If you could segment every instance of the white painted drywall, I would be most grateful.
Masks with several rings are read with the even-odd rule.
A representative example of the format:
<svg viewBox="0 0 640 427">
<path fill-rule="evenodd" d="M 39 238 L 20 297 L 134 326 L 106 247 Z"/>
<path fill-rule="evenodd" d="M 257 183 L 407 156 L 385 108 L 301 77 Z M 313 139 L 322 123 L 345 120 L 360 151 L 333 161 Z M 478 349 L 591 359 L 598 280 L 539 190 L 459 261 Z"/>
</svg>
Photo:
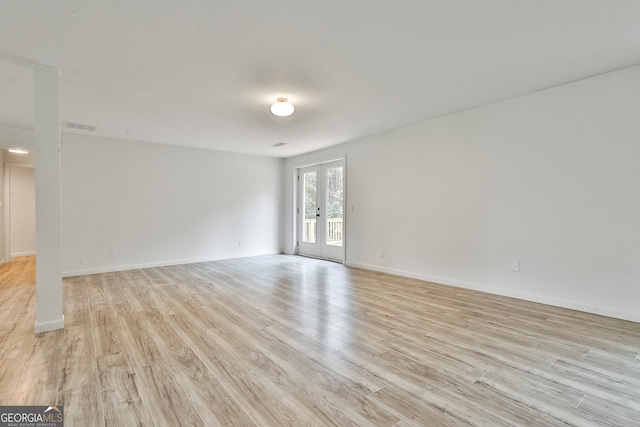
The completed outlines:
<svg viewBox="0 0 640 427">
<path fill-rule="evenodd" d="M 34 152 L 32 148 L 28 153 L 24 154 L 18 154 L 9 152 L 5 152 L 5 162 L 12 164 L 22 164 L 32 166 L 34 165 Z"/>
<path fill-rule="evenodd" d="M 334 157 L 347 156 L 346 195 L 347 213 L 346 262 L 354 265 L 633 320 L 640 321 L 640 190 L 640 119 L 640 67 L 634 67 L 380 134 L 285 161 L 285 253 L 293 253 L 295 238 L 293 230 L 294 204 L 293 175 L 296 167 Z M 511 263 L 520 261 L 520 273 L 511 272 Z M 380 249 L 385 249 L 385 257 L 380 257 Z"/>
<path fill-rule="evenodd" d="M 282 174 L 283 163 L 281 159 L 86 136 L 65 134 L 63 143 L 62 184 L 63 272 L 68 275 L 215 259 L 281 252 Z"/>
<path fill-rule="evenodd" d="M 62 303 L 61 246 L 61 224 L 60 113 L 60 100 L 59 69 L 33 64 L 34 122 L 33 140 L 35 149 L 34 159 L 36 206 L 36 249 L 37 253 L 36 272 L 36 316 L 35 333 L 43 332 L 64 327 L 64 319 Z"/>
<path fill-rule="evenodd" d="M 34 167 L 9 165 L 10 216 L 10 234 L 11 256 L 35 255 L 36 251 L 36 229 L 35 206 L 35 180 Z"/>
<path fill-rule="evenodd" d="M 29 129 L 10 127 L 5 124 L 0 126 L 0 146 L 4 148 L 21 148 L 29 150 L 33 150 L 34 144 L 34 139 L 33 130 Z M 5 153 L 6 155 L 5 161 L 9 162 L 10 153 Z M 32 95 L 30 95 L 22 94 L 26 97 L 31 97 Z"/>
</svg>

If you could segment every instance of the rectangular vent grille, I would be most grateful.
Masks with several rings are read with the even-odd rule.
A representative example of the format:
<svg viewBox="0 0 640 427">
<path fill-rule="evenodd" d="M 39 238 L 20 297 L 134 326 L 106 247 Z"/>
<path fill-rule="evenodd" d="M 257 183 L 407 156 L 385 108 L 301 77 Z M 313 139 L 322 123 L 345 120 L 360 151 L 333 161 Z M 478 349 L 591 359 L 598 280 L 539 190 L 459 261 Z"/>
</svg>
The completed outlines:
<svg viewBox="0 0 640 427">
<path fill-rule="evenodd" d="M 95 126 L 89 125 L 70 122 L 65 122 L 65 127 L 72 129 L 74 129 L 88 131 L 92 132 L 96 131 L 97 127 Z"/>
</svg>

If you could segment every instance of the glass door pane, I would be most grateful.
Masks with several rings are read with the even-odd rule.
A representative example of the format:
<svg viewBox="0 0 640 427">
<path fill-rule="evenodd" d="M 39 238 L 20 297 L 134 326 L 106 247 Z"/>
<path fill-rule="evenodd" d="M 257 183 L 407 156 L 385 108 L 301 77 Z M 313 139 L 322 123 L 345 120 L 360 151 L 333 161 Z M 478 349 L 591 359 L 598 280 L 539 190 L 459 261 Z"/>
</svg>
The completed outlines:
<svg viewBox="0 0 640 427">
<path fill-rule="evenodd" d="M 326 184 L 325 182 L 326 206 L 325 241 L 327 245 L 342 247 L 343 241 L 343 166 L 329 167 L 326 170 Z"/>
<path fill-rule="evenodd" d="M 303 184 L 304 212 L 302 241 L 306 243 L 317 243 L 317 182 L 317 171 L 303 173 Z"/>
</svg>

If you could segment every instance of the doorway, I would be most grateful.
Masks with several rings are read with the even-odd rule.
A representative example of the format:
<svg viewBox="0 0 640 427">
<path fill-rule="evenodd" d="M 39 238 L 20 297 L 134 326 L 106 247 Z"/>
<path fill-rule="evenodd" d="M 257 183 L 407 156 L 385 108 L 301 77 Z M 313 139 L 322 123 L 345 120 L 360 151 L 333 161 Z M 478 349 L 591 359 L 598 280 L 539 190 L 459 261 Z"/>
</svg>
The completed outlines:
<svg viewBox="0 0 640 427">
<path fill-rule="evenodd" d="M 8 183 L 9 197 L 8 201 L 9 213 L 9 226 L 7 231 L 9 239 L 9 252 L 10 258 L 17 256 L 28 256 L 36 254 L 36 231 L 35 208 L 35 186 L 34 169 L 32 165 L 14 164 L 8 164 Z"/>
<path fill-rule="evenodd" d="M 344 207 L 344 160 L 330 162 L 298 169 L 298 189 L 299 193 L 297 211 L 298 225 L 297 254 L 315 257 L 344 262 L 344 238 L 345 234 Z"/>
</svg>

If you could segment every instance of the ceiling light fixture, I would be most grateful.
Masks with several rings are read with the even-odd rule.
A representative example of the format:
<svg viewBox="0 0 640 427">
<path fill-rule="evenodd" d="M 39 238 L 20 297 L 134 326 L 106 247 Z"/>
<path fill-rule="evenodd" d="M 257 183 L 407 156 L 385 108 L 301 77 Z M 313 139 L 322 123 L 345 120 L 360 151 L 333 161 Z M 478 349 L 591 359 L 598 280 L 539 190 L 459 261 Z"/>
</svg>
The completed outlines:
<svg viewBox="0 0 640 427">
<path fill-rule="evenodd" d="M 287 98 L 279 97 L 276 102 L 271 107 L 271 111 L 274 115 L 284 117 L 289 116 L 293 114 L 296 108 L 292 104 L 287 101 Z"/>
<path fill-rule="evenodd" d="M 28 154 L 29 152 L 29 151 L 21 149 L 10 149 L 8 150 L 10 153 L 21 154 Z"/>
</svg>

